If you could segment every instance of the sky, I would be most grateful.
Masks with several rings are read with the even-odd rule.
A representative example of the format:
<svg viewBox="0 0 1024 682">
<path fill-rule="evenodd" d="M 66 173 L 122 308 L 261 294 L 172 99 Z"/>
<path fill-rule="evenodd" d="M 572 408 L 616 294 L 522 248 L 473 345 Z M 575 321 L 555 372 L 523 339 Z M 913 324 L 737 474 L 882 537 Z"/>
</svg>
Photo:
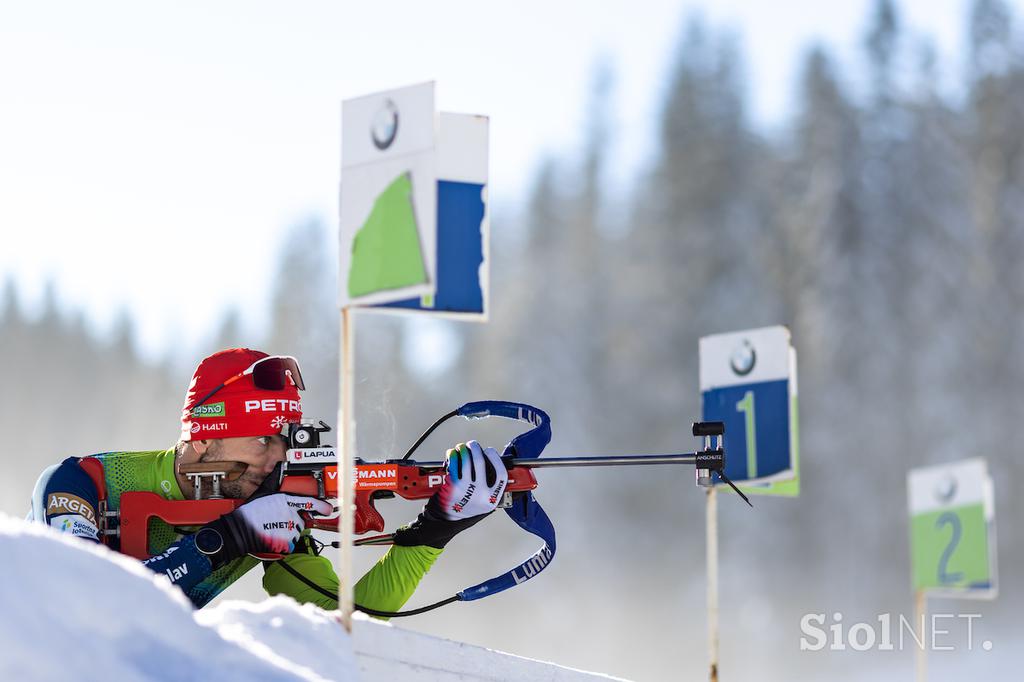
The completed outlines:
<svg viewBox="0 0 1024 682">
<path fill-rule="evenodd" d="M 687 16 L 698 11 L 715 29 L 732 28 L 742 40 L 749 83 L 750 117 L 767 132 L 787 117 L 801 55 L 813 41 L 828 44 L 843 61 L 856 65 L 858 45 L 872 1 L 751 3 L 747 0 L 624 0 L 492 3 L 462 1 L 369 3 L 313 1 L 286 4 L 263 1 L 181 2 L 0 2 L 0 279 L 14 279 L 29 310 L 38 310 L 46 281 L 53 281 L 61 307 L 83 311 L 92 329 L 107 334 L 123 310 L 134 318 L 140 346 L 149 358 L 179 354 L 213 339 L 222 312 L 233 305 L 254 334 L 267 326 L 266 302 L 287 228 L 313 215 L 335 227 L 340 169 L 340 101 L 350 97 L 424 81 L 436 81 L 439 109 L 489 115 L 491 122 L 489 195 L 493 206 L 514 208 L 523 202 L 536 165 L 547 156 L 568 156 L 580 147 L 586 117 L 585 105 L 596 65 L 603 60 L 614 68 L 615 178 L 627 178 L 652 155 L 654 127 L 673 52 Z M 933 36 L 942 55 L 941 70 L 956 73 L 968 0 L 903 0 L 899 5 L 905 24 L 916 34 Z"/>
</svg>

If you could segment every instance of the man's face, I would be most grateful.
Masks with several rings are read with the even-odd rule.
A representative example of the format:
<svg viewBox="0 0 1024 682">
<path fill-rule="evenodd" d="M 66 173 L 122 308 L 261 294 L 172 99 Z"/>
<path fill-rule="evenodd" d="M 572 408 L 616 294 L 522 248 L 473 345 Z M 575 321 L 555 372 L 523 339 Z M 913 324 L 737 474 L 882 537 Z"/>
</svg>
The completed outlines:
<svg viewBox="0 0 1024 682">
<path fill-rule="evenodd" d="M 282 435 L 262 437 L 242 437 L 211 440 L 206 451 L 200 455 L 199 461 L 205 463 L 228 461 L 240 462 L 247 465 L 247 469 L 235 481 L 222 481 L 221 486 L 222 493 L 228 498 L 243 499 L 247 498 L 254 492 L 273 469 L 276 464 L 285 460 L 286 442 Z"/>
</svg>

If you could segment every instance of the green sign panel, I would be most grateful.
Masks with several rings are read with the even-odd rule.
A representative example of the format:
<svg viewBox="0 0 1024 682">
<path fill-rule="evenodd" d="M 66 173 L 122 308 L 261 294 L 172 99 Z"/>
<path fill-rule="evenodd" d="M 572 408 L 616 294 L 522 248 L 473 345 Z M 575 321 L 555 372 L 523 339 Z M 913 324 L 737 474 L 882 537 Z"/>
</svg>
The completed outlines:
<svg viewBox="0 0 1024 682">
<path fill-rule="evenodd" d="M 412 197 L 411 173 L 403 172 L 376 197 L 371 213 L 353 239 L 351 262 L 348 279 L 348 294 L 353 298 L 384 290 L 389 290 L 428 282 L 424 267 Z"/>
<path fill-rule="evenodd" d="M 991 598 L 996 594 L 995 530 L 992 485 L 984 459 L 978 458 L 951 464 L 912 470 L 908 475 L 912 580 L 914 589 L 941 596 L 978 597 Z"/>
</svg>

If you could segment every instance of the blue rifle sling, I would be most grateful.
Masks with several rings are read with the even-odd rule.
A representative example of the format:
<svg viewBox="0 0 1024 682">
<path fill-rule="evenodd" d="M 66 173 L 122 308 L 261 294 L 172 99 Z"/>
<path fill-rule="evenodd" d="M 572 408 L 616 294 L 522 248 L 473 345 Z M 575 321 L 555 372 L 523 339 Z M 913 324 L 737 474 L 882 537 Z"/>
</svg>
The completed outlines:
<svg viewBox="0 0 1024 682">
<path fill-rule="evenodd" d="M 536 553 L 510 571 L 457 593 L 461 601 L 471 601 L 504 591 L 534 577 L 550 564 L 555 554 L 556 547 L 555 532 L 552 523 L 530 491 L 516 496 L 512 507 L 504 511 L 523 529 L 541 538 L 545 543 Z"/>
<path fill-rule="evenodd" d="M 512 507 L 505 510 L 509 517 L 525 530 L 543 540 L 544 544 L 540 549 L 512 570 L 459 592 L 458 596 L 461 601 L 471 601 L 504 591 L 534 577 L 550 564 L 556 552 L 556 542 L 554 526 L 531 492 L 514 494 Z M 550 419 L 544 411 L 526 404 L 501 401 L 479 401 L 464 405 L 456 412 L 467 418 L 481 418 L 489 416 L 498 416 L 532 423 L 534 428 L 515 437 L 505 448 L 502 456 L 512 456 L 522 459 L 539 457 L 551 437 Z"/>
<path fill-rule="evenodd" d="M 502 456 L 510 455 L 521 458 L 537 458 L 551 440 L 550 418 L 543 410 L 526 404 L 502 401 L 479 401 L 465 404 L 456 411 L 459 415 L 469 419 L 484 418 L 490 416 L 498 416 L 533 424 L 534 428 L 517 436 L 506 446 Z"/>
</svg>

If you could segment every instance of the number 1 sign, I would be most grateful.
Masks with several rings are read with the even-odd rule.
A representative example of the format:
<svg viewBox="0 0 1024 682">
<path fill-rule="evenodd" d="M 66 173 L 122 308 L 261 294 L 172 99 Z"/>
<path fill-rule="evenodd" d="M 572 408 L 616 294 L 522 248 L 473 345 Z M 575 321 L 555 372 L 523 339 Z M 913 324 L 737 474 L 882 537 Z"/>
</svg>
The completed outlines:
<svg viewBox="0 0 1024 682">
<path fill-rule="evenodd" d="M 908 490 L 913 588 L 937 596 L 993 598 L 996 593 L 994 501 L 992 482 L 984 459 L 974 458 L 951 464 L 914 469 L 908 473 Z"/>
<path fill-rule="evenodd" d="M 799 494 L 796 353 L 790 343 L 790 333 L 786 327 L 777 326 L 702 337 L 699 344 L 702 416 L 705 421 L 725 421 L 726 474 L 747 493 L 794 496 Z"/>
</svg>

